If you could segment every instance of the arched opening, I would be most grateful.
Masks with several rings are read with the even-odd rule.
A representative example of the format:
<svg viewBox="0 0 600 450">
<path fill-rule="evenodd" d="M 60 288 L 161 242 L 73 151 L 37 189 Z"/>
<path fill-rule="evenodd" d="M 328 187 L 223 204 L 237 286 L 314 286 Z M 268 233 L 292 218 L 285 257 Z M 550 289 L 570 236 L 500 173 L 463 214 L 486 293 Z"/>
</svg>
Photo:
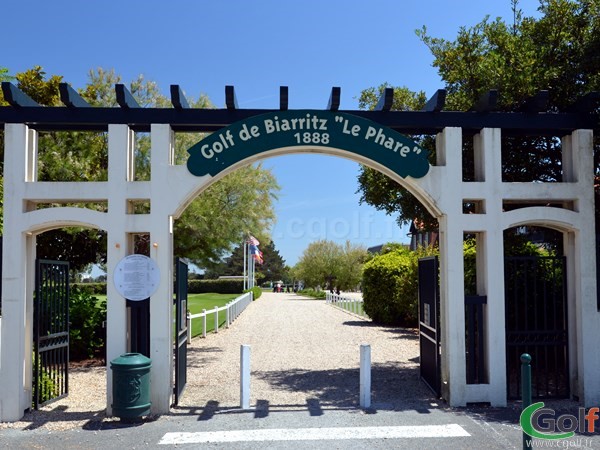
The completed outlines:
<svg viewBox="0 0 600 450">
<path fill-rule="evenodd" d="M 207 339 L 194 338 L 188 356 L 187 387 L 174 412 L 198 411 L 205 421 L 214 414 L 236 407 L 239 403 L 239 345 L 248 344 L 252 346 L 253 388 L 251 404 L 261 411 L 257 414 L 305 408 L 312 414 L 328 409 L 356 408 L 358 401 L 359 343 L 377 339 L 373 344 L 373 401 L 379 409 L 400 409 L 417 406 L 427 408 L 435 396 L 419 381 L 419 358 L 418 337 L 413 329 L 379 326 L 341 311 L 342 320 L 322 302 L 300 297 L 265 293 L 256 303 L 262 305 L 268 301 L 273 311 L 265 317 L 252 316 L 254 332 L 245 336 L 238 336 L 237 324 L 224 333 L 210 334 Z M 329 173 L 319 170 L 319 174 L 330 179 L 315 178 L 307 174 L 294 177 L 296 183 L 314 183 L 320 186 L 318 193 L 308 189 L 293 201 L 317 202 L 327 195 L 328 183 L 340 183 L 339 173 Z M 283 233 L 307 233 L 307 240 L 330 239 L 333 228 L 323 221 L 319 227 L 310 227 L 305 216 L 297 216 L 306 227 L 283 225 Z M 318 165 L 330 160 L 346 165 L 337 151 L 312 148 L 310 152 L 312 164 Z M 253 160 L 269 167 L 270 162 L 285 159 L 296 162 L 301 156 L 296 152 L 276 150 Z M 348 221 L 347 236 L 335 236 L 342 239 L 360 236 L 360 230 L 351 229 L 362 222 L 341 218 Z M 319 328 L 333 328 L 327 338 L 314 338 Z M 297 308 L 293 317 L 283 316 L 285 303 Z M 300 327 L 305 332 L 289 336 L 282 332 L 293 325 L 294 329 Z M 314 323 L 321 314 L 335 322 Z M 344 158 L 356 162 L 357 157 L 345 151 Z M 352 181 L 354 185 L 358 171 L 356 166 Z M 320 212 L 316 209 L 313 217 L 318 220 Z M 268 337 L 262 336 L 264 330 L 271 330 Z M 355 208 L 356 204 L 348 204 L 341 207 Z M 260 391 L 262 396 L 256 397 L 253 390 Z M 251 161 L 245 160 L 232 170 Z M 360 160 L 374 166 L 372 161 Z"/>
</svg>

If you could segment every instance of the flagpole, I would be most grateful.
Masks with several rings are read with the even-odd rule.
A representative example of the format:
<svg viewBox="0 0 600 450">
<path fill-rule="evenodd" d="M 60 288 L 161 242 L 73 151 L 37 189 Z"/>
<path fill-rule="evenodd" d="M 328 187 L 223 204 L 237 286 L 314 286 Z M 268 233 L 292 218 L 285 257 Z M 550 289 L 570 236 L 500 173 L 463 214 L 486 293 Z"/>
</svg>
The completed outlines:
<svg viewBox="0 0 600 450">
<path fill-rule="evenodd" d="M 246 290 L 247 288 L 247 280 L 246 275 L 247 277 L 246 266 L 247 248 L 247 244 L 245 239 L 244 238 L 243 245 L 243 289 Z"/>
</svg>

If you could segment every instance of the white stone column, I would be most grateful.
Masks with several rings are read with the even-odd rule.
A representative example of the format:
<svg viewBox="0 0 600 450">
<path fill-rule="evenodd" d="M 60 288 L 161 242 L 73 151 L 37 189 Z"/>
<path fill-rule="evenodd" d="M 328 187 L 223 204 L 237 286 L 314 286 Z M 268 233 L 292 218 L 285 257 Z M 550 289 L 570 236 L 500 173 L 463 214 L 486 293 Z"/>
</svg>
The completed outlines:
<svg viewBox="0 0 600 450">
<path fill-rule="evenodd" d="M 436 138 L 438 166 L 445 166 L 441 183 L 444 187 L 439 208 L 447 213 L 438 218 L 440 229 L 440 292 L 442 347 L 442 394 L 451 406 L 465 406 L 466 369 L 465 356 L 464 284 L 463 236 L 462 221 L 462 198 L 461 194 L 462 172 L 462 132 L 460 128 L 446 128 Z"/>
<path fill-rule="evenodd" d="M 31 358 L 32 334 L 32 309 L 34 270 L 32 262 L 35 258 L 35 237 L 21 229 L 24 206 L 21 200 L 26 182 L 36 172 L 31 168 L 36 165 L 35 132 L 22 124 L 5 124 L 5 135 L 4 197 L 3 201 L 4 215 L 2 302 L 2 317 L 0 367 L 0 421 L 16 421 L 22 417 L 25 410 L 31 407 L 31 381 L 32 363 Z"/>
<path fill-rule="evenodd" d="M 507 401 L 506 382 L 506 356 L 505 313 L 504 271 L 504 254 L 502 220 L 502 196 L 500 196 L 502 179 L 501 158 L 501 129 L 483 129 L 474 141 L 476 151 L 483 155 L 484 179 L 485 217 L 485 229 L 478 240 L 477 253 L 478 265 L 477 269 L 478 295 L 487 295 L 487 305 L 485 309 L 484 319 L 486 333 L 484 338 L 488 381 L 488 398 L 482 398 L 477 401 L 489 401 L 492 406 L 505 406 Z"/>
<path fill-rule="evenodd" d="M 109 229 L 107 231 L 107 318 L 106 327 L 107 395 L 107 415 L 112 415 L 112 373 L 109 362 L 127 351 L 127 330 L 128 326 L 126 304 L 125 300 L 117 291 L 113 281 L 116 266 L 121 259 L 133 252 L 131 237 L 126 230 L 127 217 L 126 185 L 133 175 L 131 154 L 133 153 L 133 132 L 125 125 L 109 125 L 108 150 L 109 155 L 108 166 L 109 187 L 108 200 Z"/>
<path fill-rule="evenodd" d="M 150 298 L 150 356 L 152 360 L 151 379 L 151 391 L 152 413 L 157 414 L 165 413 L 169 411 L 173 389 L 172 381 L 173 361 L 173 219 L 169 214 L 173 200 L 169 194 L 169 166 L 173 164 L 174 135 L 169 125 L 153 124 L 151 128 L 152 147 L 151 152 L 151 184 L 152 196 L 150 230 L 150 257 L 155 260 L 160 271 L 160 282 L 157 292 Z"/>
<path fill-rule="evenodd" d="M 569 310 L 569 314 L 575 313 L 577 330 L 577 348 L 570 348 L 571 353 L 576 350 L 579 381 L 579 397 L 586 407 L 598 406 L 600 402 L 600 342 L 600 313 L 597 308 L 596 271 L 595 236 L 594 189 L 593 136 L 592 130 L 577 130 L 572 133 L 569 146 L 562 150 L 567 153 L 564 158 L 570 159 L 572 166 L 568 181 L 579 183 L 581 195 L 576 210 L 580 216 L 579 227 L 572 237 L 573 246 L 570 254 L 573 259 L 566 262 L 574 265 L 574 277 L 567 282 L 573 284 L 571 292 L 575 293 L 575 306 Z"/>
</svg>

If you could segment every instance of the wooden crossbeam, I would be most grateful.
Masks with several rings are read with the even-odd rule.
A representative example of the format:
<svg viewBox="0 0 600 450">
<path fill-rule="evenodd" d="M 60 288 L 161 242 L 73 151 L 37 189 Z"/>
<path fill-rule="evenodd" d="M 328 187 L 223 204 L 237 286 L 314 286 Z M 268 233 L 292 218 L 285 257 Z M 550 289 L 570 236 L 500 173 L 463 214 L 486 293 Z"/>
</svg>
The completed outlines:
<svg viewBox="0 0 600 450">
<path fill-rule="evenodd" d="M 547 111 L 549 102 L 549 90 L 541 90 L 534 95 L 528 98 L 519 109 L 519 111 L 529 112 L 534 113 L 543 112 Z"/>
<path fill-rule="evenodd" d="M 289 100 L 288 91 L 288 87 L 286 86 L 280 86 L 280 110 L 288 110 L 288 98 Z"/>
<path fill-rule="evenodd" d="M 393 88 L 385 88 L 384 91 L 380 97 L 378 102 L 374 110 L 377 111 L 390 111 L 393 104 L 393 100 L 394 92 Z"/>
<path fill-rule="evenodd" d="M 235 92 L 234 86 L 225 86 L 226 108 L 229 110 L 233 110 L 238 109 L 238 105 L 236 97 Z"/>
<path fill-rule="evenodd" d="M 446 96 L 447 92 L 445 89 L 438 89 L 432 97 L 428 101 L 421 111 L 432 112 L 437 112 L 442 111 L 445 105 Z"/>
<path fill-rule="evenodd" d="M 479 100 L 471 109 L 471 111 L 482 112 L 488 112 L 496 110 L 498 97 L 498 90 L 490 90 L 481 96 Z"/>
<path fill-rule="evenodd" d="M 139 108 L 140 106 L 130 92 L 125 86 L 124 84 L 116 84 L 115 87 L 116 94 L 116 98 L 117 102 L 121 108 Z"/>
<path fill-rule="evenodd" d="M 84 100 L 68 83 L 59 83 L 59 92 L 62 103 L 66 106 L 70 108 L 91 107 L 91 105 Z"/>
<path fill-rule="evenodd" d="M 565 110 L 568 112 L 586 113 L 590 113 L 596 110 L 600 105 L 600 92 L 596 91 L 593 91 L 586 94 L 578 99 L 570 106 Z"/>
<path fill-rule="evenodd" d="M 188 102 L 184 94 L 179 85 L 170 85 L 170 90 L 171 102 L 174 108 L 179 110 L 184 109 L 189 109 L 190 107 Z"/>
<path fill-rule="evenodd" d="M 2 82 L 1 88 L 2 87 L 4 98 L 11 106 L 18 107 L 22 107 L 41 106 L 10 82 Z"/>
<path fill-rule="evenodd" d="M 331 93 L 329 99 L 327 107 L 327 110 L 334 111 L 340 110 L 339 109 L 341 98 L 341 87 L 332 87 Z"/>
</svg>

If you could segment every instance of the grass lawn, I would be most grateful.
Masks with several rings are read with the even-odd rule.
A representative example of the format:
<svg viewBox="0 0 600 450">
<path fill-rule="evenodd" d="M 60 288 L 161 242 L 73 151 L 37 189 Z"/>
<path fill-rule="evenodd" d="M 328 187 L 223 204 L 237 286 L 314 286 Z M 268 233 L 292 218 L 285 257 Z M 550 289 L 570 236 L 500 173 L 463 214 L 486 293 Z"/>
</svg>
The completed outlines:
<svg viewBox="0 0 600 450">
<path fill-rule="evenodd" d="M 214 306 L 221 307 L 242 294 L 229 294 L 207 293 L 203 293 L 201 294 L 188 294 L 188 308 L 192 315 L 201 313 L 203 309 L 210 310 L 214 309 Z M 197 318 L 192 320 L 192 336 L 196 336 L 202 334 L 202 326 L 203 322 L 202 318 Z M 208 333 L 214 330 L 214 313 L 207 315 L 207 333 Z M 226 311 L 220 311 L 218 319 L 220 328 L 225 323 L 226 319 Z M 106 295 L 94 295 L 100 300 L 106 300 Z"/>
<path fill-rule="evenodd" d="M 216 308 L 214 306 L 221 307 L 242 294 L 228 294 L 204 293 L 202 294 L 188 294 L 188 308 L 192 315 L 201 313 L 203 309 L 210 310 Z M 202 334 L 203 318 L 197 318 L 192 320 L 192 336 L 194 337 Z M 206 332 L 208 333 L 214 330 L 214 313 L 208 314 L 206 318 L 207 328 Z M 220 311 L 218 314 L 218 322 L 220 327 L 226 322 L 226 311 Z"/>
</svg>

